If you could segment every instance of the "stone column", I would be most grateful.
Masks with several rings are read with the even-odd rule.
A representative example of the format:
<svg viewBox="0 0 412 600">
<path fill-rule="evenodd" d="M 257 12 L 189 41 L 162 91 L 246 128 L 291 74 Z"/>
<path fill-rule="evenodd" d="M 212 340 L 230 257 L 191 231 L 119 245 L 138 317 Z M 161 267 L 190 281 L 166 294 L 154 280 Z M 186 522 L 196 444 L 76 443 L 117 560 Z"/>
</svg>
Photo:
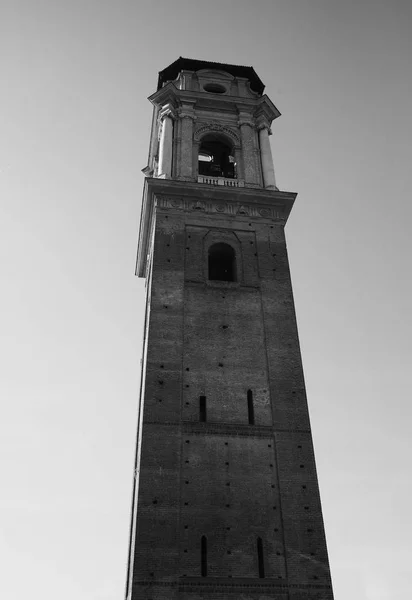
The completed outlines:
<svg viewBox="0 0 412 600">
<path fill-rule="evenodd" d="M 256 169 L 254 157 L 254 140 L 253 138 L 255 134 L 254 127 L 254 123 L 250 115 L 246 114 L 240 113 L 238 123 L 240 128 L 242 147 L 243 168 L 245 183 L 257 187 L 259 183 L 258 174 L 256 173 Z"/>
<path fill-rule="evenodd" d="M 245 179 L 244 174 L 242 158 L 241 147 L 236 145 L 234 147 L 234 156 L 236 164 L 236 169 L 237 179 L 239 180 L 243 180 Z"/>
<path fill-rule="evenodd" d="M 264 187 L 268 189 L 277 189 L 276 185 L 275 174 L 270 143 L 269 139 L 269 135 L 270 129 L 266 124 L 259 129 L 259 135 L 260 147 L 261 161 L 263 177 Z"/>
<path fill-rule="evenodd" d="M 159 147 L 159 157 L 158 176 L 159 178 L 170 179 L 172 172 L 173 139 L 173 111 L 169 108 L 165 107 L 160 113 L 161 129 Z"/>
</svg>

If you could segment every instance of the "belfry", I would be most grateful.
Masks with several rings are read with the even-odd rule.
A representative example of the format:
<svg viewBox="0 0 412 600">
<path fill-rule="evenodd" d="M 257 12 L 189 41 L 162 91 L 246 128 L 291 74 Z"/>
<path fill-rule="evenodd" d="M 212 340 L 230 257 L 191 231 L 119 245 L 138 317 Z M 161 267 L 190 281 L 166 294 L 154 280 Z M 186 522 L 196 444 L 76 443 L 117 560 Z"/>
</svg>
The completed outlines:
<svg viewBox="0 0 412 600">
<path fill-rule="evenodd" d="M 149 99 L 154 107 L 138 244 L 137 275 L 146 278 L 147 296 L 134 489 L 126 600 L 333 600 L 332 590 L 286 246 L 284 228 L 297 194 L 277 188 L 269 138 L 272 123 L 281 114 L 264 92 L 264 86 L 253 68 L 180 58 L 159 73 L 157 90 Z"/>
</svg>

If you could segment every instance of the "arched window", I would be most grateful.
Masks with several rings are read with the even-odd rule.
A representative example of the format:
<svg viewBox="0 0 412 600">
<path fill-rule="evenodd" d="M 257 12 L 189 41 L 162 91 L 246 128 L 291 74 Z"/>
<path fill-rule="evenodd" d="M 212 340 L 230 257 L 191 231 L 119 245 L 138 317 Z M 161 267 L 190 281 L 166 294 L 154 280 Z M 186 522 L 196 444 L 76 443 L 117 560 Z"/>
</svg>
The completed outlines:
<svg viewBox="0 0 412 600">
<path fill-rule="evenodd" d="M 226 281 L 232 282 L 236 281 L 236 257 L 234 249 L 229 244 L 223 243 L 215 243 L 209 249 L 208 262 L 209 280 Z"/>
<path fill-rule="evenodd" d="M 215 134 L 209 134 L 203 137 L 199 150 L 198 163 L 198 171 L 200 175 L 215 177 L 236 178 L 236 164 L 233 150 L 228 144 Z"/>
</svg>

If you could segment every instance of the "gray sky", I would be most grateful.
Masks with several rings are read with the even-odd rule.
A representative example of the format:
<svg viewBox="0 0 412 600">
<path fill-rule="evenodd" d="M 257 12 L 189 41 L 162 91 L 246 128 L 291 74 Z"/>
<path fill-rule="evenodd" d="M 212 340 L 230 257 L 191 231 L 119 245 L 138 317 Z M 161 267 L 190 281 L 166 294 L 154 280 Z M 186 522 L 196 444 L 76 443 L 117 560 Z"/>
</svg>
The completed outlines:
<svg viewBox="0 0 412 600">
<path fill-rule="evenodd" d="M 1 82 L 0 141 L 1 247 L 3 282 L 1 298 L 1 397 L 0 596 L 12 600 L 31 598 L 50 600 L 117 600 L 124 595 L 144 303 L 144 281 L 133 277 L 143 176 L 140 170 L 146 166 L 152 109 L 146 98 L 156 89 L 157 72 L 181 56 L 254 66 L 283 116 L 275 122 L 272 144 L 279 187 L 300 193 L 286 229 L 333 581 L 336 600 L 404 600 L 410 596 L 412 524 L 410 514 L 411 331 L 410 226 L 412 211 L 407 179 L 411 173 L 412 5 L 408 0 L 209 0 L 205 2 L 180 0 L 3 0 L 0 12 L 0 54 Z"/>
</svg>

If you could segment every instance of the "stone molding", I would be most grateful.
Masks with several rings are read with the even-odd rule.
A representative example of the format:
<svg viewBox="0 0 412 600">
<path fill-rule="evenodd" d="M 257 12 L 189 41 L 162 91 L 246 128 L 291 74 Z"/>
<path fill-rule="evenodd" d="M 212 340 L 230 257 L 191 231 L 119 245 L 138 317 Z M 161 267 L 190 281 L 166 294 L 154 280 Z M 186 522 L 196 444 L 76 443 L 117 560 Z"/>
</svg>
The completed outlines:
<svg viewBox="0 0 412 600">
<path fill-rule="evenodd" d="M 331 584 L 295 584 L 289 583 L 283 578 L 269 581 L 269 577 L 263 581 L 258 579 L 248 578 L 230 578 L 221 577 L 213 578 L 209 577 L 205 578 L 191 577 L 180 577 L 178 581 L 158 581 L 151 579 L 134 581 L 133 585 L 140 586 L 179 587 L 179 590 L 190 588 L 205 588 L 209 590 L 225 588 L 234 589 L 264 590 L 279 589 L 286 591 L 289 589 L 298 590 L 332 590 Z"/>
<path fill-rule="evenodd" d="M 255 121 L 252 115 L 247 111 L 240 109 L 238 111 L 238 126 L 241 127 L 244 125 L 254 128 L 256 125 Z"/>
<path fill-rule="evenodd" d="M 284 222 L 285 219 L 277 208 L 273 206 L 265 204 L 255 204 L 251 205 L 238 202 L 227 202 L 215 200 L 195 200 L 170 196 L 157 195 L 156 202 L 158 209 L 169 209 L 180 210 L 186 212 L 202 212 L 210 214 L 230 215 L 232 217 L 240 217 L 262 218 Z"/>
<path fill-rule="evenodd" d="M 177 113 L 180 119 L 188 118 L 195 122 L 197 119 L 194 112 L 193 107 L 191 110 L 186 107 L 182 107 L 177 110 Z"/>
<path fill-rule="evenodd" d="M 243 118 L 239 118 L 238 123 L 239 127 L 246 126 L 253 128 L 255 127 L 255 125 L 254 121 L 250 118 L 241 117 Z"/>
<path fill-rule="evenodd" d="M 306 434 L 311 434 L 310 429 L 280 429 L 273 426 L 261 426 L 257 425 L 253 426 L 246 424 L 215 423 L 211 422 L 202 424 L 197 421 L 183 421 L 179 422 L 167 421 L 145 421 L 145 425 L 156 425 L 176 427 L 182 427 L 183 434 L 198 435 L 209 434 L 227 436 L 257 437 L 271 439 L 279 433 Z"/>
<path fill-rule="evenodd" d="M 228 135 L 236 144 L 240 145 L 240 139 L 238 134 L 231 128 L 222 124 L 214 122 L 205 124 L 199 126 L 194 133 L 194 140 L 199 142 L 203 134 L 210 132 L 216 132 Z"/>
</svg>

